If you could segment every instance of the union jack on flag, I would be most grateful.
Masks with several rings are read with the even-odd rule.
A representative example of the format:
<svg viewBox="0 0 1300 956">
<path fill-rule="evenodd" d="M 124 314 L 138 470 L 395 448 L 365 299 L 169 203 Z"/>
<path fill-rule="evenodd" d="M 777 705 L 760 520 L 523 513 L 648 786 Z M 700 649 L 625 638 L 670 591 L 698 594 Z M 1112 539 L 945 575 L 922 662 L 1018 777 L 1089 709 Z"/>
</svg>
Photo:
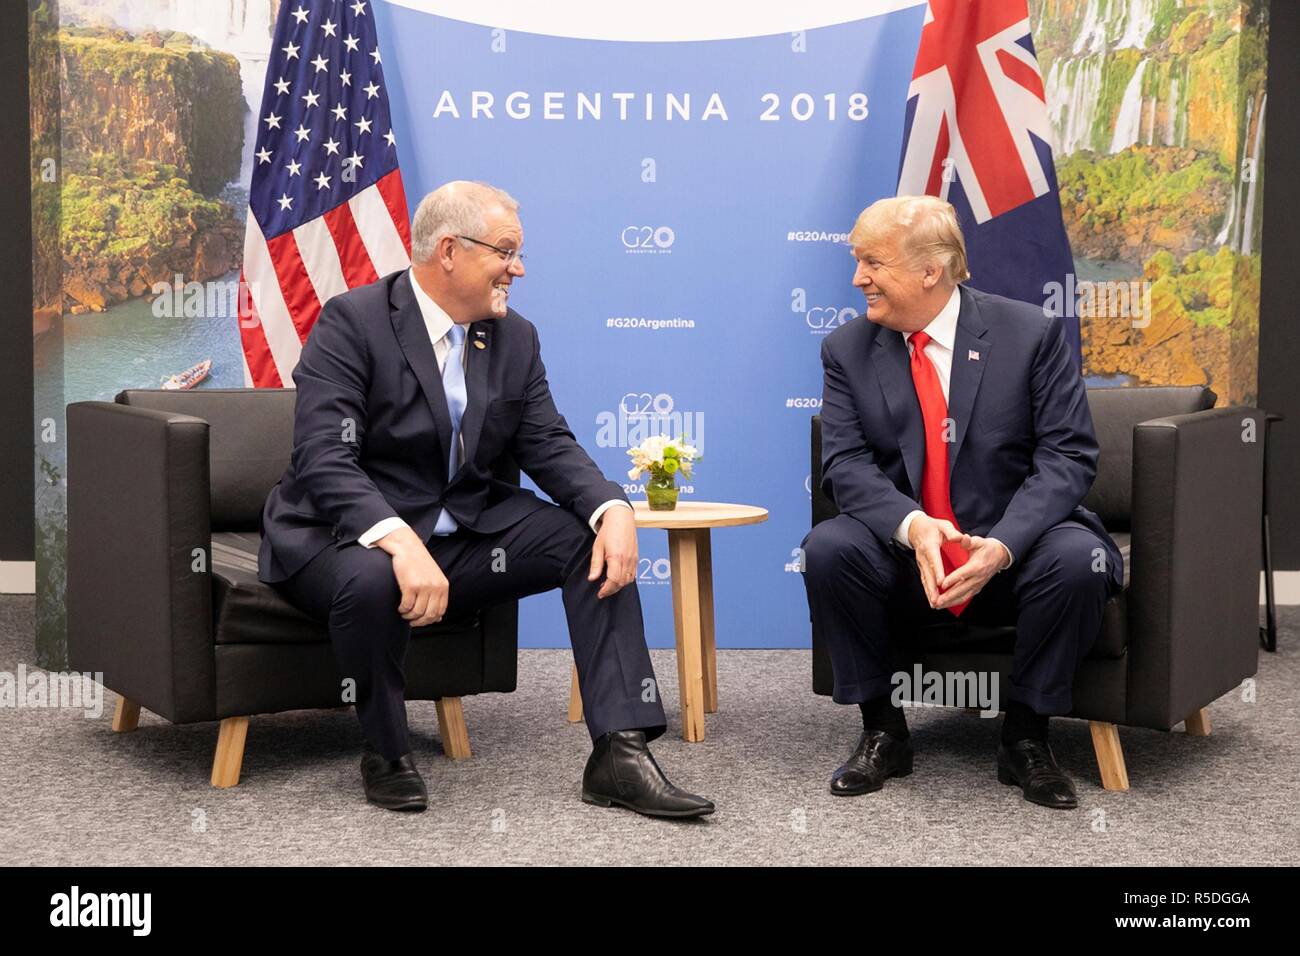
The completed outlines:
<svg viewBox="0 0 1300 956">
<path fill-rule="evenodd" d="M 1044 86 L 1031 37 L 1027 0 L 929 0 L 911 82 L 897 194 L 905 195 L 933 194 L 954 204 L 966 239 L 972 287 L 1039 305 L 1049 300 L 1048 283 L 1060 283 L 1060 288 L 1075 288 L 1065 277 L 1075 270 L 1058 198 Z M 1071 309 L 1071 318 L 1063 319 L 1066 336 L 1080 362 L 1078 321 Z"/>
<path fill-rule="evenodd" d="M 259 387 L 292 386 L 291 373 L 324 302 L 335 295 L 411 264 L 408 210 L 398 164 L 382 65 L 369 0 L 285 0 L 279 10 L 258 120 L 241 277 L 240 328 L 245 364 L 245 384 Z"/>
</svg>

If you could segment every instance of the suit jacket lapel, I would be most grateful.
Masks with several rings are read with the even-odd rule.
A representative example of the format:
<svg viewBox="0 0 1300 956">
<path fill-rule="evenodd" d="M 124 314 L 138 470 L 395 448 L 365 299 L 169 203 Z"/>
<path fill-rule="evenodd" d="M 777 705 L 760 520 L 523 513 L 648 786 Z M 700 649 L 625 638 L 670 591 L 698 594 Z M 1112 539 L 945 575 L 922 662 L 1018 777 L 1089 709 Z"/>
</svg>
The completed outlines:
<svg viewBox="0 0 1300 956">
<path fill-rule="evenodd" d="M 436 357 L 420 308 L 411 285 L 410 274 L 408 270 L 395 281 L 390 299 L 390 318 L 398 341 L 408 364 L 417 378 L 436 424 L 444 462 L 450 461 L 452 425 Z"/>
<path fill-rule="evenodd" d="M 466 375 L 467 405 L 462 421 L 462 435 L 464 443 L 464 462 L 473 462 L 478 440 L 484 423 L 488 388 L 488 368 L 491 357 L 491 339 L 492 319 L 470 323 L 465 343 L 466 354 Z"/>
<path fill-rule="evenodd" d="M 872 355 L 881 387 L 898 439 L 913 497 L 919 501 L 924 451 L 924 436 L 921 412 L 910 370 L 910 358 L 906 343 L 898 332 L 881 327 L 877 333 Z"/>
<path fill-rule="evenodd" d="M 963 286 L 960 291 L 961 301 L 955 338 L 949 385 L 948 411 L 956 426 L 955 438 L 948 456 L 949 477 L 966 436 L 977 392 L 991 351 L 992 343 L 983 337 L 988 330 L 979 317 L 979 309 L 970 293 Z"/>
</svg>

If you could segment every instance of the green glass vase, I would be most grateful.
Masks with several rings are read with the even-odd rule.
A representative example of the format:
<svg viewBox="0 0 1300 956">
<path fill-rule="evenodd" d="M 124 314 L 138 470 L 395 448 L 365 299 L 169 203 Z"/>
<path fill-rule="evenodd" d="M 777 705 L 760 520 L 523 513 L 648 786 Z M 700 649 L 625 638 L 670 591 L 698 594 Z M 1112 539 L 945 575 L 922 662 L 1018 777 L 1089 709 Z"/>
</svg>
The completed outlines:
<svg viewBox="0 0 1300 956">
<path fill-rule="evenodd" d="M 655 511 L 670 511 L 675 509 L 678 497 L 678 490 L 675 483 L 675 475 L 666 475 L 660 476 L 652 474 L 646 485 L 646 492 L 650 510 Z"/>
</svg>

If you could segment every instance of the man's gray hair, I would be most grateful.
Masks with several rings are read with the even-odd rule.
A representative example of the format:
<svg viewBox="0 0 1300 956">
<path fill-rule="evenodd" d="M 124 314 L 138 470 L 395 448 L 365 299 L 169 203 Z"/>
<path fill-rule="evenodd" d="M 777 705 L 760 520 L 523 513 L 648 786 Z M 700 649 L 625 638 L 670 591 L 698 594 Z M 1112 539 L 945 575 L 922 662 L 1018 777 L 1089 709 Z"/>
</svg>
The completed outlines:
<svg viewBox="0 0 1300 956">
<path fill-rule="evenodd" d="M 478 239 L 486 229 L 486 211 L 493 206 L 499 206 L 512 213 L 517 212 L 520 204 L 505 191 L 484 182 L 451 181 L 426 194 L 417 208 L 412 221 L 412 261 L 416 263 L 428 262 L 435 258 L 438 243 L 445 236 L 468 236 Z"/>
</svg>

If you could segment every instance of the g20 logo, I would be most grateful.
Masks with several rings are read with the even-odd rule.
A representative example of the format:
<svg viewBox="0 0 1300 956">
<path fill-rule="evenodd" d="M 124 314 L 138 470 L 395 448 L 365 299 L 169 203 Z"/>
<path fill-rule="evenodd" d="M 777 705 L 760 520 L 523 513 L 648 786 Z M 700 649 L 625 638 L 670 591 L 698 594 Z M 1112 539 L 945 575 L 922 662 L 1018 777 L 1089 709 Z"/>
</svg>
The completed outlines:
<svg viewBox="0 0 1300 956">
<path fill-rule="evenodd" d="M 652 394 L 647 392 L 628 392 L 619 401 L 619 411 L 624 418 L 639 418 L 651 416 L 668 416 L 674 409 L 674 399 L 667 393 Z"/>
<path fill-rule="evenodd" d="M 638 584 L 662 584 L 671 580 L 671 565 L 667 558 L 652 559 L 639 557 L 637 575 Z"/>
<path fill-rule="evenodd" d="M 837 308 L 833 307 L 816 307 L 806 310 L 805 315 L 806 323 L 810 329 L 816 331 L 833 329 L 856 317 L 858 311 L 851 307 Z"/>
<path fill-rule="evenodd" d="M 833 306 L 811 307 L 807 305 L 807 293 L 805 289 L 797 287 L 791 291 L 791 311 L 804 316 L 808 328 L 815 333 L 828 331 L 844 324 L 858 314 L 853 307 L 838 308 Z"/>
<path fill-rule="evenodd" d="M 635 226 L 629 225 L 622 231 L 621 238 L 623 245 L 629 250 L 645 250 L 649 251 L 670 249 L 675 241 L 675 232 L 671 227 L 665 226 L 654 227 L 650 226 Z"/>
</svg>

